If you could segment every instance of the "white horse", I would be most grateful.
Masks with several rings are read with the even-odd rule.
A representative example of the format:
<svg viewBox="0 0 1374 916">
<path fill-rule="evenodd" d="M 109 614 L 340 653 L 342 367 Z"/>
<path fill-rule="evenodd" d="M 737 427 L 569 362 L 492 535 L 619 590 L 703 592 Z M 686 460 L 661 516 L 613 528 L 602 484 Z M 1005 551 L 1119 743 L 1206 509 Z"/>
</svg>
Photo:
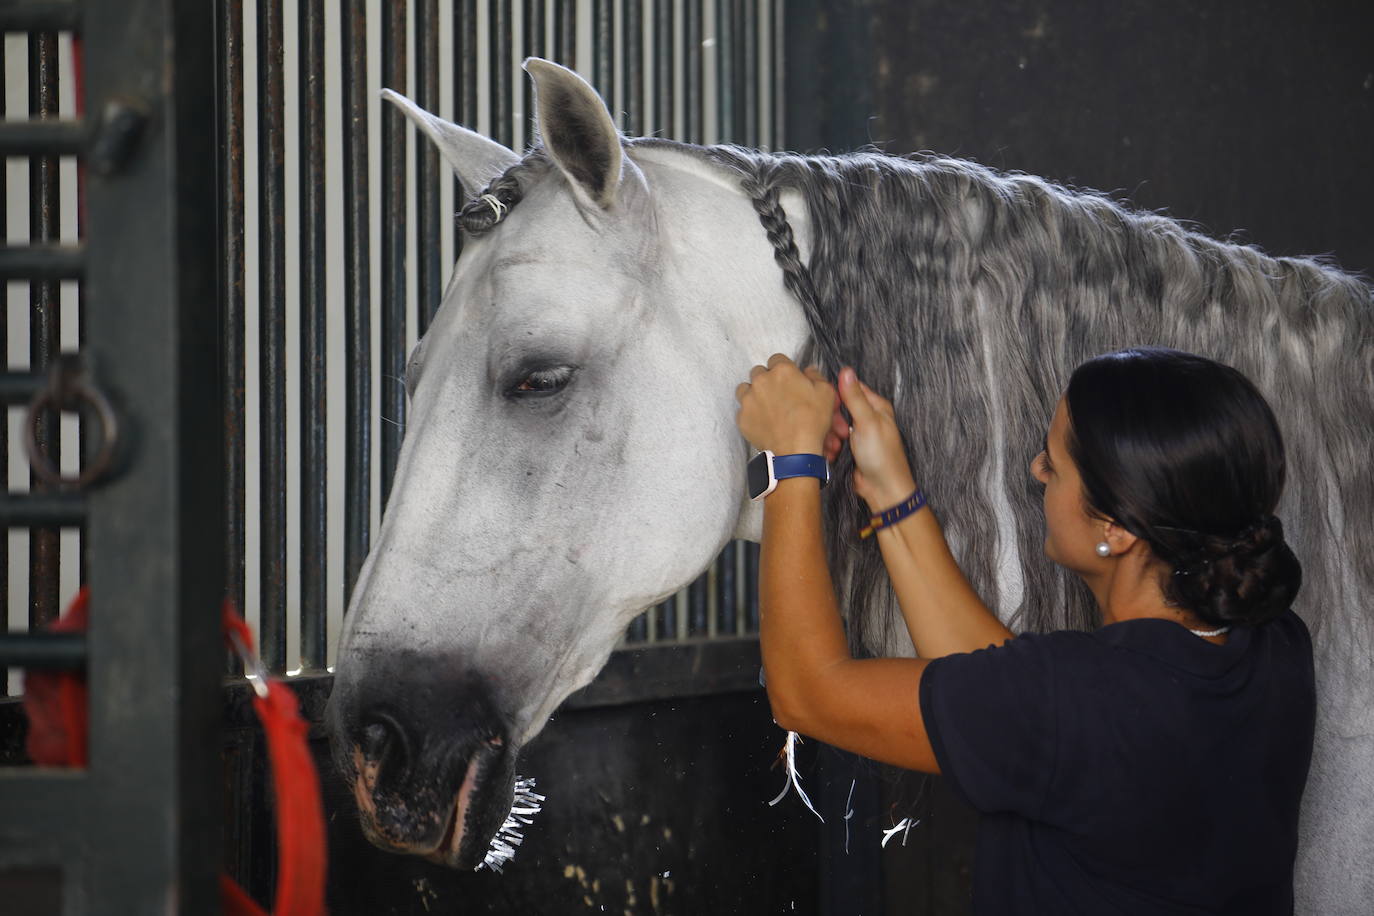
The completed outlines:
<svg viewBox="0 0 1374 916">
<path fill-rule="evenodd" d="M 541 148 L 526 157 L 389 94 L 441 152 L 475 199 L 463 211 L 469 234 L 437 317 L 409 361 L 409 423 L 381 530 L 351 599 L 328 717 L 337 760 L 353 783 L 364 829 L 375 844 L 460 868 L 476 867 L 510 808 L 515 758 L 567 695 L 595 677 L 633 616 L 694 580 L 731 538 L 759 539 L 762 513 L 743 492 L 747 446 L 735 428 L 734 386 L 774 351 L 836 367 L 842 358 L 897 400 L 916 469 L 947 522 L 952 544 L 990 604 L 1017 627 L 1087 625 L 1081 596 L 1039 554 L 1038 494 L 1025 470 L 1068 372 L 1083 357 L 1122 345 L 1156 343 L 1196 350 L 1239 366 L 1268 391 L 1289 434 L 1291 479 L 1283 517 L 1308 572 L 1301 610 L 1315 630 L 1321 711 L 1298 870 L 1299 912 L 1366 912 L 1374 880 L 1374 721 L 1369 654 L 1374 574 L 1343 559 L 1332 537 L 1367 548 L 1372 476 L 1367 467 L 1373 381 L 1367 360 L 1374 348 L 1369 288 L 1330 268 L 1211 241 L 1157 215 L 1129 213 L 1113 202 L 953 160 L 910 161 L 875 155 L 811 158 L 622 138 L 597 93 L 570 70 L 531 58 Z M 827 534 L 853 629 L 877 652 L 902 651 L 876 551 L 863 554 L 851 533 L 860 516 L 840 461 Z M 1312 401 L 1336 380 L 1346 385 L 1347 402 L 1334 412 Z"/>
</svg>

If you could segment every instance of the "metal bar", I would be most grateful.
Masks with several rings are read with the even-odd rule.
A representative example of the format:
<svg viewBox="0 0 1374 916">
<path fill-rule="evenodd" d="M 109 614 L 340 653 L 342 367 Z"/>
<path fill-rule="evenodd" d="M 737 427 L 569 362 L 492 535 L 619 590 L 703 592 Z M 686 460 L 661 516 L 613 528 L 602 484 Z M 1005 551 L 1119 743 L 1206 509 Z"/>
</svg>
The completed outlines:
<svg viewBox="0 0 1374 916">
<path fill-rule="evenodd" d="M 717 89 L 717 141 L 723 143 L 734 143 L 740 141 L 734 130 L 736 119 L 735 111 L 736 99 L 734 94 L 735 48 L 738 34 L 733 27 L 733 9 L 736 4 L 728 0 L 716 0 L 715 14 Z"/>
<path fill-rule="evenodd" d="M 25 391 L 16 401 L 29 402 L 41 381 L 38 377 L 26 374 L 13 374 L 8 371 L 8 318 L 9 312 L 8 285 L 0 281 L 0 314 L 4 315 L 0 323 L 0 369 L 6 370 L 0 378 L 0 386 L 4 386 L 12 379 L 22 379 L 33 386 L 33 391 Z M 9 568 L 8 531 L 0 536 L 0 601 L 6 610 L 0 615 L 8 626 L 9 590 Z M 7 490 L 9 475 L 9 427 L 7 411 L 0 410 L 4 416 L 0 426 L 0 477 Z M 7 65 L 5 43 L 0 34 L 0 122 L 7 112 Z M 0 176 L 0 214 L 8 214 L 8 181 L 6 176 Z M 0 697 L 8 695 L 8 677 L 0 668 Z M 0 245 L 8 240 L 7 219 L 0 218 Z M 5 397 L 2 402 L 6 405 L 17 402 Z M 9 249 L 0 247 L 0 257 Z"/>
<path fill-rule="evenodd" d="M 460 124 L 475 130 L 477 126 L 479 101 L 477 68 L 478 48 L 478 19 L 477 0 L 461 0 L 462 12 L 461 23 L 455 26 L 461 32 L 456 41 L 461 53 L 460 94 L 461 99 Z M 481 189 L 468 189 L 469 195 Z"/>
<path fill-rule="evenodd" d="M 206 312 L 216 293 L 216 167 L 212 3 L 85 3 L 88 108 L 101 112 L 112 99 L 135 98 L 148 110 L 152 141 L 139 144 L 129 168 L 88 184 L 91 310 L 86 345 L 105 385 L 119 394 L 130 428 L 142 431 L 133 459 L 119 476 L 91 492 L 90 529 L 93 595 L 90 665 L 90 790 L 75 798 L 84 816 L 72 824 L 119 824 L 119 838 L 80 858 L 89 909 L 134 913 L 213 913 L 219 905 L 218 871 L 223 803 L 219 694 L 222 641 L 218 607 L 223 594 L 221 439 L 217 363 L 217 323 Z"/>
<path fill-rule="evenodd" d="M 523 57 L 544 57 L 546 36 L 545 7 L 543 0 L 523 0 Z M 525 126 L 525 146 L 531 146 L 536 132 L 536 120 L 534 107 L 533 80 L 525 79 L 521 82 L 522 90 L 522 109 Z"/>
<path fill-rule="evenodd" d="M 73 155 L 83 154 L 88 144 L 89 136 L 87 123 L 77 120 L 54 120 L 44 121 L 14 121 L 0 125 L 0 156 Z"/>
<path fill-rule="evenodd" d="M 476 57 L 477 53 L 477 0 L 454 0 L 452 45 L 455 49 L 453 69 L 454 119 L 456 123 L 473 130 L 478 128 L 477 106 L 478 96 Z M 465 188 L 455 172 L 453 176 L 453 197 L 455 211 L 460 210 L 476 189 Z M 454 261 L 461 255 L 463 242 L 462 230 L 454 226 Z"/>
<path fill-rule="evenodd" d="M 554 38 L 554 54 L 557 62 L 571 69 L 576 69 L 577 59 L 576 51 L 577 45 L 577 7 L 576 0 L 554 0 L 554 19 L 552 27 Z"/>
<path fill-rule="evenodd" d="M 477 0 L 455 0 L 453 28 L 453 46 L 457 49 L 453 71 L 456 122 L 475 131 L 478 125 L 477 26 Z M 455 172 L 453 179 L 453 195 L 455 210 L 460 210 L 466 200 L 482 189 L 465 189 Z M 455 226 L 453 242 L 453 256 L 455 263 L 461 255 L 463 247 L 463 232 Z"/>
<path fill-rule="evenodd" d="M 30 629 L 36 629 L 56 620 L 60 612 L 60 531 L 51 527 L 37 527 L 30 532 L 29 593 Z M 60 237 L 59 156 L 47 153 L 30 159 L 30 239 L 40 243 L 56 243 Z M 43 280 L 30 283 L 30 365 L 34 371 L 44 372 L 57 356 L 61 337 L 60 287 L 56 281 Z M 31 117 L 56 119 L 59 108 L 59 63 L 56 33 L 38 33 L 29 35 L 29 106 Z M 60 468 L 60 432 L 57 414 L 49 412 L 35 425 L 36 446 Z M 31 472 L 31 490 L 40 491 L 47 487 Z"/>
<path fill-rule="evenodd" d="M 614 3 L 610 0 L 593 0 L 592 46 L 593 66 L 593 84 L 603 98 L 614 117 L 618 103 L 615 91 L 615 61 L 613 41 L 614 37 Z"/>
<path fill-rule="evenodd" d="M 641 0 L 625 0 L 623 8 L 622 50 L 624 73 L 624 120 L 621 128 L 627 136 L 637 136 L 647 130 L 645 115 L 644 80 L 643 25 Z"/>
<path fill-rule="evenodd" d="M 0 633 L 0 670 L 9 667 L 39 669 L 78 669 L 84 667 L 88 657 L 86 634 L 37 632 L 33 633 Z"/>
<path fill-rule="evenodd" d="M 327 448 L 326 327 L 327 299 L 326 238 L 328 219 L 325 180 L 325 23 L 324 0 L 304 0 L 300 7 L 299 83 L 301 95 L 300 125 L 301 197 L 300 358 L 301 469 L 300 522 L 300 666 L 305 671 L 323 670 L 327 663 Z"/>
<path fill-rule="evenodd" d="M 396 106 L 385 104 L 382 109 L 381 164 L 381 297 L 380 378 L 381 456 L 380 495 L 383 509 L 388 501 L 401 443 L 406 407 L 403 378 L 405 359 L 407 287 L 406 264 L 406 119 Z M 381 85 L 401 93 L 407 93 L 406 0 L 392 0 L 383 5 L 381 29 Z"/>
<path fill-rule="evenodd" d="M 438 309 L 442 295 L 440 205 L 440 160 L 437 147 L 417 131 L 415 138 L 417 227 L 416 231 L 417 289 L 417 338 L 425 333 Z M 440 106 L 439 53 L 439 15 L 438 0 L 417 0 L 415 18 L 415 45 L 416 101 L 425 110 L 438 113 Z"/>
<path fill-rule="evenodd" d="M 758 4 L 757 0 L 740 0 L 738 6 L 742 39 L 739 43 L 739 73 L 742 104 L 737 107 L 742 120 L 742 135 L 744 145 L 753 148 L 759 146 L 759 55 Z"/>
<path fill-rule="evenodd" d="M 285 120 L 283 15 L 281 0 L 257 0 L 259 235 L 260 494 L 260 639 L 262 660 L 271 673 L 286 671 L 287 534 L 286 529 L 286 342 Z"/>
<path fill-rule="evenodd" d="M 770 148 L 775 151 L 790 148 L 785 138 L 786 121 L 785 117 L 786 105 L 786 44 L 784 40 L 785 28 L 786 4 L 781 0 L 768 0 L 772 5 L 771 31 L 772 67 L 771 83 L 773 119 L 771 130 Z"/>
<path fill-rule="evenodd" d="M 674 0 L 657 0 L 652 34 L 655 42 L 655 111 L 654 118 L 656 129 L 650 132 L 655 135 L 665 137 L 676 137 L 675 124 L 674 83 L 675 57 Z"/>
<path fill-rule="evenodd" d="M 717 609 L 716 632 L 721 635 L 733 634 L 737 631 L 739 598 L 739 585 L 736 574 L 736 557 L 739 550 L 739 542 L 732 541 L 726 545 L 717 561 Z"/>
<path fill-rule="evenodd" d="M 661 642 L 675 639 L 677 632 L 677 595 L 675 594 L 657 605 L 655 618 L 656 628 L 655 641 Z"/>
<path fill-rule="evenodd" d="M 76 493 L 64 493 L 34 492 L 29 494 L 9 493 L 0 494 L 0 518 L 7 527 L 22 527 L 45 526 L 50 528 L 73 527 L 80 525 L 87 513 L 86 497 Z"/>
<path fill-rule="evenodd" d="M 88 404 L 79 411 L 77 428 L 79 473 L 84 473 L 97 456 L 97 439 L 89 433 L 93 427 L 93 411 Z M 72 51 L 74 75 L 74 114 L 83 119 L 86 111 L 84 72 L 84 38 L 80 34 L 72 36 Z M 85 199 L 87 162 L 77 160 L 77 179 L 76 236 L 78 240 L 84 239 L 87 233 Z M 86 344 L 87 288 L 85 282 L 76 282 L 77 350 L 83 351 Z M 78 577 L 81 587 L 89 583 L 89 531 L 84 524 L 77 533 Z"/>
<path fill-rule="evenodd" d="M 7 371 L 0 375 L 0 403 L 7 405 L 20 405 L 29 403 L 46 384 L 47 378 L 43 373 L 15 371 Z M 4 344 L 7 338 L 7 321 L 4 326 L 0 326 L 0 345 Z M 0 426 L 0 435 L 8 435 L 8 425 Z M 4 201 L 3 188 L 0 188 L 0 204 Z M 5 294 L 4 288 L 0 286 L 0 296 Z"/>
<path fill-rule="evenodd" d="M 54 32 L 79 30 L 83 14 L 82 6 L 69 0 L 62 2 L 39 2 L 35 0 L 11 0 L 4 8 L 0 8 L 0 31 L 27 32 Z"/>
<path fill-rule="evenodd" d="M 478 126 L 479 89 L 477 68 L 478 46 L 477 17 L 477 0 L 461 0 L 455 9 L 454 28 L 454 45 L 458 52 L 455 62 L 454 87 L 457 123 L 475 131 Z M 464 201 L 482 189 L 469 188 L 464 189 L 455 176 L 455 201 Z"/>
<path fill-rule="evenodd" d="M 646 641 L 648 637 L 648 616 L 650 612 L 644 612 L 637 616 L 630 624 L 627 630 L 626 637 L 626 641 L 630 643 L 642 643 Z"/>
<path fill-rule="evenodd" d="M 700 144 L 704 141 L 703 62 L 702 34 L 703 22 L 702 0 L 687 0 L 683 15 L 684 40 L 686 57 L 684 69 L 684 119 L 685 135 L 683 139 L 690 143 Z"/>
<path fill-rule="evenodd" d="M 686 636 L 705 636 L 709 631 L 708 606 L 708 597 L 709 577 L 708 573 L 703 573 L 687 588 L 686 629 Z"/>
<path fill-rule="evenodd" d="M 55 281 L 80 278 L 85 273 L 86 255 L 85 247 L 79 244 L 36 243 L 25 245 L 10 245 L 0 246 L 0 281 L 15 279 L 30 279 L 38 281 Z"/>
<path fill-rule="evenodd" d="M 219 280 L 222 414 L 224 434 L 224 529 L 225 595 L 242 614 L 245 604 L 246 500 L 245 361 L 245 289 L 246 267 L 245 236 L 243 0 L 219 0 L 217 14 L 219 63 L 217 93 L 219 112 L 219 245 L 221 270 Z M 228 653 L 229 673 L 238 673 L 240 667 L 235 654 Z"/>
<path fill-rule="evenodd" d="M 345 225 L 345 294 L 346 398 L 344 594 L 346 603 L 352 593 L 370 542 L 371 359 L 370 240 L 368 181 L 368 109 L 366 0 L 345 0 L 342 15 L 343 154 Z"/>
<path fill-rule="evenodd" d="M 744 630 L 750 633 L 757 632 L 759 625 L 759 598 L 758 594 L 760 545 L 755 542 L 746 542 L 744 570 L 745 579 L 744 586 Z"/>
<path fill-rule="evenodd" d="M 491 49 L 490 108 L 492 138 L 506 147 L 513 147 L 513 124 L 511 75 L 512 63 L 512 45 L 511 0 L 489 0 L 488 7 L 489 40 Z"/>
</svg>

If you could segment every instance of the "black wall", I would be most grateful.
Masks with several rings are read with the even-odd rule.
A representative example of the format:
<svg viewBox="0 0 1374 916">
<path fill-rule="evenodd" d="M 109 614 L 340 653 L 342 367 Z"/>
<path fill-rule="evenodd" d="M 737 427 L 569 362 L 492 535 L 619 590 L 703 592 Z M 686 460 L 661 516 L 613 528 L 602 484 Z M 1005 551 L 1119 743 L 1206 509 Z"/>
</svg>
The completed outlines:
<svg viewBox="0 0 1374 916">
<path fill-rule="evenodd" d="M 1348 270 L 1374 273 L 1374 155 L 1374 5 L 1364 0 L 1186 2 L 1182 0 L 968 0 L 956 3 L 933 0 L 834 0 L 791 4 L 788 41 L 794 90 L 789 98 L 788 137 L 795 149 L 844 151 L 873 143 L 892 153 L 930 150 L 1108 192 L 1135 205 L 1199 223 L 1209 235 L 1252 243 L 1275 255 L 1331 254 Z"/>
</svg>

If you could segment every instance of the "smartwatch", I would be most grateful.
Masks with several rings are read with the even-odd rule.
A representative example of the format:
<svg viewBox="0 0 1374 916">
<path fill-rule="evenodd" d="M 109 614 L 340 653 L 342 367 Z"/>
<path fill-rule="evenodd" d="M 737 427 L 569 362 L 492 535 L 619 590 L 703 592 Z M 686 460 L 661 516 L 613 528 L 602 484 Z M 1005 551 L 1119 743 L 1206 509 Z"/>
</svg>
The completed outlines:
<svg viewBox="0 0 1374 916">
<path fill-rule="evenodd" d="M 819 478 L 822 488 L 828 483 L 830 475 L 828 465 L 822 456 L 814 454 L 775 455 L 771 451 L 765 450 L 755 455 L 747 464 L 747 479 L 750 498 L 756 500 L 764 498 L 775 489 L 779 480 L 793 477 L 810 476 Z"/>
</svg>

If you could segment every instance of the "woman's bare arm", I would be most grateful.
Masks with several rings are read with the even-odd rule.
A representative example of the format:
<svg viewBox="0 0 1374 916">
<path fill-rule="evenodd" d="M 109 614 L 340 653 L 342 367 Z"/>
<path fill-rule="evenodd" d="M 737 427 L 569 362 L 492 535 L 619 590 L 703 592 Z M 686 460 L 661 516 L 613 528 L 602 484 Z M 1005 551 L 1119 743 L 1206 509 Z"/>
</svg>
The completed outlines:
<svg viewBox="0 0 1374 916">
<path fill-rule="evenodd" d="M 920 679 L 929 661 L 925 659 L 884 659 L 856 660 L 851 658 L 840 621 L 822 538 L 819 485 L 814 478 L 786 479 L 766 498 L 760 568 L 761 644 L 770 704 L 777 725 L 876 760 L 930 773 L 940 772 L 919 708 Z"/>
</svg>

